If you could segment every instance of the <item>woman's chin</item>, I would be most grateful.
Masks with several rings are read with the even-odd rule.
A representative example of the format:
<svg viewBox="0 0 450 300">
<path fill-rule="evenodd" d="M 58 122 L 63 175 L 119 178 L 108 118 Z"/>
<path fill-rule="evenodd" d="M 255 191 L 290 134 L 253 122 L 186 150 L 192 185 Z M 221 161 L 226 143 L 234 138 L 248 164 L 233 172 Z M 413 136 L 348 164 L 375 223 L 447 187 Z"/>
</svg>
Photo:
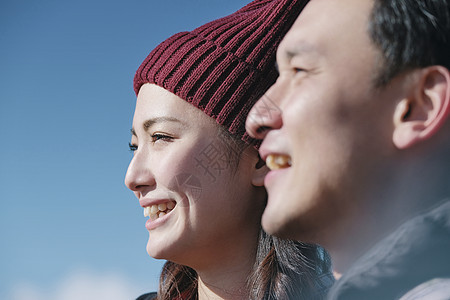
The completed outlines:
<svg viewBox="0 0 450 300">
<path fill-rule="evenodd" d="M 149 256 L 156 259 L 167 259 L 167 251 L 165 251 L 159 247 L 155 247 L 155 245 L 149 241 L 148 242 L 146 248 L 146 250 Z"/>
</svg>

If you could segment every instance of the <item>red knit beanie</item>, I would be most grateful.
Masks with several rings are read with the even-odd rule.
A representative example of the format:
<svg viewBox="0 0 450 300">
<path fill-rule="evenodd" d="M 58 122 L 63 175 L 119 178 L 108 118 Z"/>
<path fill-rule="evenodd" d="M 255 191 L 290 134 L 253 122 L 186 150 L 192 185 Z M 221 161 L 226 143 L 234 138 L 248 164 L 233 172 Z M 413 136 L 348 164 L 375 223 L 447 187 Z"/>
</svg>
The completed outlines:
<svg viewBox="0 0 450 300">
<path fill-rule="evenodd" d="M 239 136 L 248 143 L 254 142 L 245 131 L 245 122 L 248 112 L 254 104 L 276 80 L 275 58 L 276 48 L 303 8 L 309 0 L 256 0 L 230 15 L 210 22 L 190 32 L 182 32 L 174 35 L 157 46 L 146 58 L 137 71 L 134 80 L 134 88 L 136 96 L 144 83 L 153 83 L 171 92 L 205 112 L 231 133 Z"/>
</svg>

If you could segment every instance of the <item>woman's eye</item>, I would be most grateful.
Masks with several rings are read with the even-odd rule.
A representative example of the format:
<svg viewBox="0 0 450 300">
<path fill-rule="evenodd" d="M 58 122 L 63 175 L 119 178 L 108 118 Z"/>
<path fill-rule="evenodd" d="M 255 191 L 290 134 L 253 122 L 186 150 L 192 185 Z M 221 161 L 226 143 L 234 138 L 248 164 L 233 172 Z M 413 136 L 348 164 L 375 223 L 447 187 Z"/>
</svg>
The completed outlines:
<svg viewBox="0 0 450 300">
<path fill-rule="evenodd" d="M 299 68 L 295 67 L 294 69 L 295 73 L 297 73 L 305 71 L 305 69 L 301 68 Z"/>
<path fill-rule="evenodd" d="M 129 149 L 131 152 L 135 152 L 138 148 L 138 146 L 130 143 L 128 143 L 129 147 Z"/>
<path fill-rule="evenodd" d="M 151 136 L 152 138 L 152 142 L 161 141 L 159 140 L 163 141 L 168 142 L 172 141 L 173 138 L 170 136 L 163 134 L 156 133 Z"/>
</svg>

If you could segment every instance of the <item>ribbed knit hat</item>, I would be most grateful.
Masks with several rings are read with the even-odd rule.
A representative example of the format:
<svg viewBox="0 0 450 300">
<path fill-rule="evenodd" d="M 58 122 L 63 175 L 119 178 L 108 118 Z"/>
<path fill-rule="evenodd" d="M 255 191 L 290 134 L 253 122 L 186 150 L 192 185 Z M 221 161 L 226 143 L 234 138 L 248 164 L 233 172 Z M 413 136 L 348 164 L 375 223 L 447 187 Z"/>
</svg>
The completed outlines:
<svg viewBox="0 0 450 300">
<path fill-rule="evenodd" d="M 245 131 L 245 121 L 249 111 L 254 104 L 276 80 L 275 58 L 276 48 L 303 8 L 309 0 L 255 0 L 231 15 L 210 22 L 190 32 L 182 32 L 174 35 L 157 46 L 146 58 L 137 71 L 134 80 L 134 88 L 136 96 L 144 83 L 153 83 L 173 93 L 206 113 L 233 134 L 237 134 L 248 143 L 254 142 Z"/>
</svg>

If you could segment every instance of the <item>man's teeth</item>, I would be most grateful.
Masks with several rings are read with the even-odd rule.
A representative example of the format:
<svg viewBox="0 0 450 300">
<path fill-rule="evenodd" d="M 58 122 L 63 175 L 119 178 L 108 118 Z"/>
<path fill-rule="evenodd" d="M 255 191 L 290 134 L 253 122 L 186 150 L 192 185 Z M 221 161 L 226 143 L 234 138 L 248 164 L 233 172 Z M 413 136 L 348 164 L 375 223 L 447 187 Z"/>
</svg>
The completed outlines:
<svg viewBox="0 0 450 300">
<path fill-rule="evenodd" d="M 287 155 L 269 154 L 266 159 L 266 164 L 270 170 L 276 170 L 290 167 L 292 165 L 291 161 L 291 157 Z"/>
<path fill-rule="evenodd" d="M 155 205 L 144 207 L 144 217 L 145 217 L 149 216 L 151 220 L 156 220 L 156 219 L 165 215 L 171 211 L 176 206 L 175 202 L 170 202 L 166 203 L 163 203 Z"/>
</svg>

